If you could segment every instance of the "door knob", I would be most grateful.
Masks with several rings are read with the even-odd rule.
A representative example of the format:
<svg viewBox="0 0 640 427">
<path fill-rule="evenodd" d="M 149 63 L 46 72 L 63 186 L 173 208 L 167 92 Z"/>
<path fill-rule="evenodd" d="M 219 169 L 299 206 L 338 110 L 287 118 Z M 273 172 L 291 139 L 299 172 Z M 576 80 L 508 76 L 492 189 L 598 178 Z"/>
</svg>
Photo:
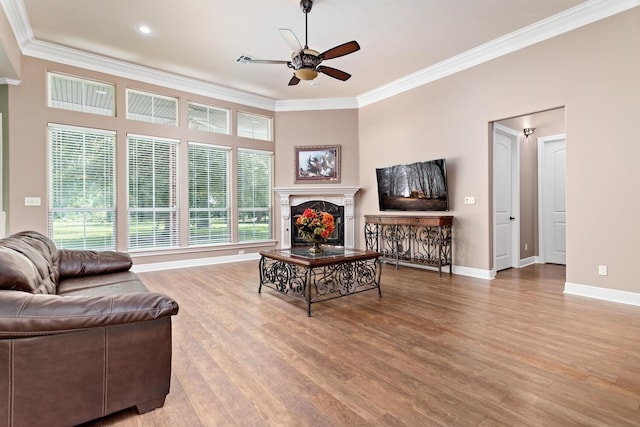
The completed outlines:
<svg viewBox="0 0 640 427">
<path fill-rule="evenodd" d="M 515 220 L 515 218 L 511 216 L 510 215 L 509 220 L 511 220 L 511 221 Z"/>
</svg>

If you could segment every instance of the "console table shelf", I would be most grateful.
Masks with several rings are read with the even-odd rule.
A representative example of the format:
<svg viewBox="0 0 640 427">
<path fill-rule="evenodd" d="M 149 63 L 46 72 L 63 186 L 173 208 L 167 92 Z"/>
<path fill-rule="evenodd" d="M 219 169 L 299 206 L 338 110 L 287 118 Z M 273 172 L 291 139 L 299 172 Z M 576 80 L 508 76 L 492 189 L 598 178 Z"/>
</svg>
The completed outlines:
<svg viewBox="0 0 640 427">
<path fill-rule="evenodd" d="M 384 215 L 365 215 L 365 238 L 367 250 L 379 252 L 382 257 L 394 261 L 397 269 L 399 262 L 437 267 L 441 276 L 443 266 L 449 265 L 449 274 L 452 274 L 452 232 L 453 216 L 406 216 Z"/>
</svg>

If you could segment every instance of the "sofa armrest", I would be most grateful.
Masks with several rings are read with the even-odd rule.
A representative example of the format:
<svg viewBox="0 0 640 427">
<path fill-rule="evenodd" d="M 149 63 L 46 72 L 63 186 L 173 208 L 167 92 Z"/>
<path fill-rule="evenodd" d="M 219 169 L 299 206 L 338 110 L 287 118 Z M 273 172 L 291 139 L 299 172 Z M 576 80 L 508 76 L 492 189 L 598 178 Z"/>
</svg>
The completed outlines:
<svg viewBox="0 0 640 427">
<path fill-rule="evenodd" d="M 59 265 L 61 278 L 70 277 L 80 277 L 92 275 L 111 273 L 122 271 L 128 271 L 132 265 L 132 261 L 130 255 L 124 252 L 106 251 L 76 250 L 61 249 L 59 252 L 60 258 Z"/>
<path fill-rule="evenodd" d="M 65 296 L 38 294 L 8 290 L 0 292 L 0 339 L 58 334 L 78 330 L 147 321 L 178 314 L 178 304 L 168 296 L 159 293 L 145 292 L 105 296 Z"/>
</svg>

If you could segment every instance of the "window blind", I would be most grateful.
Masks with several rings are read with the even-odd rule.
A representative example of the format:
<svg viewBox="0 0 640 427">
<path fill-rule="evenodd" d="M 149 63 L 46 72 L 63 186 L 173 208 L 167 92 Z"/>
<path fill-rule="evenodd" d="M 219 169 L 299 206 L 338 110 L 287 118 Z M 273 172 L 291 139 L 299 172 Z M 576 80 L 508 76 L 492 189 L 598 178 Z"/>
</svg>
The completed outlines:
<svg viewBox="0 0 640 427">
<path fill-rule="evenodd" d="M 179 228 L 177 155 L 178 141 L 135 135 L 128 135 L 128 246 L 129 250 L 144 249 L 165 248 L 179 246 Z"/>
<path fill-rule="evenodd" d="M 238 149 L 237 179 L 238 203 L 238 241 L 243 242 L 249 241 L 272 240 L 272 175 L 273 153 L 246 149 Z"/>
<path fill-rule="evenodd" d="M 193 245 L 227 243 L 231 241 L 229 208 L 229 167 L 230 149 L 226 148 L 190 142 L 188 147 L 189 167 L 189 244 Z"/>
<path fill-rule="evenodd" d="M 48 226 L 49 236 L 59 248 L 76 249 L 113 250 L 116 245 L 116 230 L 115 145 L 115 132 L 48 124 L 49 152 L 48 177 L 49 190 L 48 207 Z"/>
</svg>

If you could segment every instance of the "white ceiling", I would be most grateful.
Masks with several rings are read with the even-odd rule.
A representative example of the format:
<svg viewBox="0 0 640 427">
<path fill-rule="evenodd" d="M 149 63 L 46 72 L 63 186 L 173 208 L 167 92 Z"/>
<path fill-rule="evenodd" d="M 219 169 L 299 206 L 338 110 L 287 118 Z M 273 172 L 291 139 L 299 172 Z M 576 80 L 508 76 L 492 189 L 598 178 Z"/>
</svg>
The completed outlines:
<svg viewBox="0 0 640 427">
<path fill-rule="evenodd" d="M 235 61 L 242 52 L 260 59 L 289 60 L 291 51 L 276 29 L 287 28 L 293 30 L 304 45 L 304 16 L 297 0 L 192 0 L 180 2 L 175 0 L 1 0 L 4 6 L 22 13 L 23 29 L 16 35 L 23 48 L 34 41 L 49 43 L 103 56 L 278 100 L 357 97 L 482 45 L 560 13 L 570 16 L 592 4 L 612 2 L 603 0 L 316 0 L 309 16 L 309 47 L 321 52 L 349 40 L 357 40 L 362 49 L 345 57 L 328 60 L 322 64 L 349 72 L 353 77 L 345 83 L 321 74 L 315 81 L 316 85 L 303 82 L 296 86 L 286 86 L 293 72 L 284 65 L 242 64 Z M 146 24 L 153 30 L 150 35 L 141 35 L 136 29 L 139 24 Z"/>
</svg>

